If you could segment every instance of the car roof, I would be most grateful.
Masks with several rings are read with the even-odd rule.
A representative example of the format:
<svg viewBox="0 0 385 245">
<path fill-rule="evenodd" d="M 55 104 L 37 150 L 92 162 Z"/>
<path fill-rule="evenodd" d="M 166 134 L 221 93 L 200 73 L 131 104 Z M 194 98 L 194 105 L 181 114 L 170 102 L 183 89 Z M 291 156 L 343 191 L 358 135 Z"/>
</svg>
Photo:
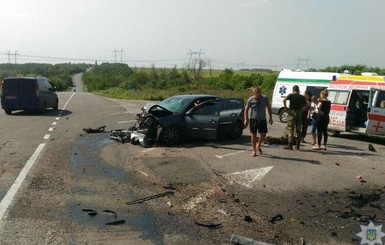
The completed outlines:
<svg viewBox="0 0 385 245">
<path fill-rule="evenodd" d="M 35 77 L 7 77 L 3 79 L 6 80 L 34 80 L 42 78 L 46 78 L 45 77 L 37 76 Z"/>
<path fill-rule="evenodd" d="M 221 98 L 218 96 L 211 95 L 197 94 L 190 94 L 186 95 L 176 95 L 171 97 L 181 97 L 193 99 L 204 98 L 212 98 L 210 97 Z"/>
</svg>

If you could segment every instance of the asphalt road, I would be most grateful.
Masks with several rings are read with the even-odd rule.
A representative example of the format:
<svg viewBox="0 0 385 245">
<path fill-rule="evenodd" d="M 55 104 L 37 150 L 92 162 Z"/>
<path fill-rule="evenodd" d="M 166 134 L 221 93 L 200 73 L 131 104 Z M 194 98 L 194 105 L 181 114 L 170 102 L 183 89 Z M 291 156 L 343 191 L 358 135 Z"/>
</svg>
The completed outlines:
<svg viewBox="0 0 385 245">
<path fill-rule="evenodd" d="M 59 112 L 48 111 L 46 115 L 20 113 L 9 116 L 0 111 L 0 182 L 0 214 L 4 210 L 0 225 L 1 244 L 219 244 L 228 244 L 232 233 L 262 241 L 280 244 L 299 244 L 301 236 L 310 244 L 355 244 L 360 224 L 365 224 L 364 216 L 376 214 L 376 223 L 385 224 L 385 197 L 383 193 L 385 187 L 384 140 L 345 134 L 338 138 L 330 138 L 328 151 L 314 152 L 308 144 L 303 144 L 300 151 L 286 151 L 279 145 L 264 146 L 262 155 L 254 158 L 250 157 L 249 135 L 246 129 L 240 140 L 200 141 L 186 141 L 175 147 L 168 148 L 160 146 L 145 148 L 135 145 L 123 144 L 110 140 L 107 133 L 86 135 L 81 129 L 89 127 L 107 126 L 106 130 L 126 128 L 133 124 L 135 114 L 147 102 L 109 99 L 82 92 L 80 77 L 76 75 L 77 93 L 59 93 Z M 351 206 L 352 199 L 348 196 L 362 194 L 379 193 L 379 198 L 361 207 L 353 207 L 362 217 L 339 218 L 339 214 Z M 39 145 L 42 149 L 14 196 L 4 198 L 26 164 Z M 170 191 L 176 192 L 173 196 L 161 197 L 138 204 L 128 205 L 128 201 Z M 269 129 L 269 135 L 279 137 L 283 132 L 285 125 L 276 121 Z M 217 230 L 197 225 L 195 221 L 222 224 Z M 280 213 L 284 219 L 273 223 L 268 219 Z M 372 144 L 377 152 L 368 151 L 368 144 Z M 358 174 L 362 176 L 362 183 L 357 180 Z"/>
</svg>

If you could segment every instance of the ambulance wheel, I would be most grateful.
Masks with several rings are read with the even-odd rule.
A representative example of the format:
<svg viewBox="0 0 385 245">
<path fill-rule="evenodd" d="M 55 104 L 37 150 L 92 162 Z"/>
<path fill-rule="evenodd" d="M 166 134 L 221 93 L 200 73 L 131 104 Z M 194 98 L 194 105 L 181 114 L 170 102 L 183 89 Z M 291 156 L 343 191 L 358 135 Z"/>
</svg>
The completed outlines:
<svg viewBox="0 0 385 245">
<path fill-rule="evenodd" d="M 329 136 L 336 137 L 338 137 L 340 135 L 340 131 L 330 130 L 327 131 L 327 132 Z"/>
<path fill-rule="evenodd" d="M 287 123 L 288 114 L 283 108 L 279 113 L 279 118 L 282 123 Z"/>
</svg>

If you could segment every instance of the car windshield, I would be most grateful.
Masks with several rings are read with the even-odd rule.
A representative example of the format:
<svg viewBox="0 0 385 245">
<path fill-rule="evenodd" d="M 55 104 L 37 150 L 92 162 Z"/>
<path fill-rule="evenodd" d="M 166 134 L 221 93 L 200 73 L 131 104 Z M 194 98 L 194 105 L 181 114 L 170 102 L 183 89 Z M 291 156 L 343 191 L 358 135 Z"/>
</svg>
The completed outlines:
<svg viewBox="0 0 385 245">
<path fill-rule="evenodd" d="M 177 97 L 171 97 L 162 101 L 161 101 L 159 105 L 169 110 L 175 114 L 177 114 L 183 112 L 188 106 L 192 101 L 194 99 L 185 97 L 181 97 L 175 96 Z"/>
</svg>

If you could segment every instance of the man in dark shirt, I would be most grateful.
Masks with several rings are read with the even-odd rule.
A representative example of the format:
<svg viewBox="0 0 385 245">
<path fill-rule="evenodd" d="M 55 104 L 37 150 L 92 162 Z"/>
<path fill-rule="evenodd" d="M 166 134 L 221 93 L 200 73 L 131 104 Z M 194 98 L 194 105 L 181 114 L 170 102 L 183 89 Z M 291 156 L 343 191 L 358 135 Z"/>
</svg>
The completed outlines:
<svg viewBox="0 0 385 245">
<path fill-rule="evenodd" d="M 287 126 L 288 134 L 288 147 L 284 148 L 291 150 L 293 149 L 294 137 L 296 137 L 296 149 L 298 150 L 300 147 L 301 137 L 302 119 L 302 115 L 303 109 L 306 104 L 306 100 L 304 96 L 300 92 L 298 85 L 294 85 L 293 88 L 293 93 L 289 94 L 283 101 L 285 109 L 288 114 Z M 290 101 L 289 109 L 287 106 L 287 101 Z"/>
</svg>

